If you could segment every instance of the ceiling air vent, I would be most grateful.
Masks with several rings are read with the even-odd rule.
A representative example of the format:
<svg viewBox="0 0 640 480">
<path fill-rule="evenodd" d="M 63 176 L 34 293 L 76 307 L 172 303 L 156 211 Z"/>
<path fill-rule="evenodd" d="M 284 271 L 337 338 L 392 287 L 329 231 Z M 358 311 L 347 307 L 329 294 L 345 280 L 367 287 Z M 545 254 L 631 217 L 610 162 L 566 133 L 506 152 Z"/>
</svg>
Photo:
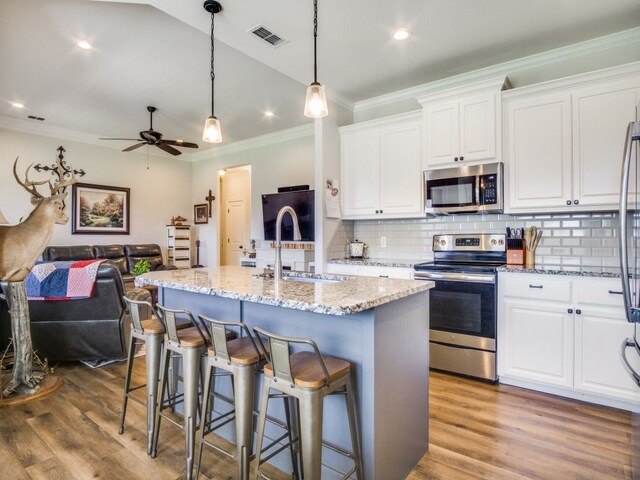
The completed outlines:
<svg viewBox="0 0 640 480">
<path fill-rule="evenodd" d="M 261 24 L 250 29 L 250 32 L 274 47 L 278 47 L 288 42 L 288 40 L 277 34 L 272 31 L 272 30 Z"/>
</svg>

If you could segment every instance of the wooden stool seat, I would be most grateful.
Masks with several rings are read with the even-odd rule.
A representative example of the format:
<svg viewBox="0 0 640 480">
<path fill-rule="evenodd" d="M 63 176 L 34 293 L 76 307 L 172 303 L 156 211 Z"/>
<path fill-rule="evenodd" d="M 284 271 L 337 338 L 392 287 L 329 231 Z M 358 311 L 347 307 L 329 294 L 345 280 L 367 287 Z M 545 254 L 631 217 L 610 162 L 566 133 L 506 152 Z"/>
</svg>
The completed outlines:
<svg viewBox="0 0 640 480">
<path fill-rule="evenodd" d="M 228 341 L 227 346 L 229 357 L 232 363 L 243 365 L 250 365 L 258 362 L 259 358 L 254 346 L 253 341 L 248 337 L 241 337 L 243 338 L 238 338 Z M 208 350 L 208 355 L 214 357 L 216 356 L 215 349 L 211 346 Z"/>
<path fill-rule="evenodd" d="M 163 334 L 165 331 L 164 325 L 162 323 L 157 317 L 153 316 L 151 319 L 143 320 L 142 319 L 141 324 L 143 329 L 143 333 L 158 334 Z"/>
<path fill-rule="evenodd" d="M 308 351 L 295 353 L 290 356 L 291 368 L 291 373 L 294 379 L 296 385 L 308 388 L 317 388 L 325 385 L 325 376 L 323 370 L 316 354 Z M 323 355 L 322 357 L 325 363 L 329 376 L 331 382 L 350 372 L 350 362 L 333 357 Z M 271 363 L 264 366 L 264 374 L 273 377 L 273 373 Z"/>
<path fill-rule="evenodd" d="M 178 337 L 180 341 L 180 346 L 187 348 L 195 348 L 204 347 L 205 343 L 196 327 L 192 327 L 177 331 Z"/>
</svg>

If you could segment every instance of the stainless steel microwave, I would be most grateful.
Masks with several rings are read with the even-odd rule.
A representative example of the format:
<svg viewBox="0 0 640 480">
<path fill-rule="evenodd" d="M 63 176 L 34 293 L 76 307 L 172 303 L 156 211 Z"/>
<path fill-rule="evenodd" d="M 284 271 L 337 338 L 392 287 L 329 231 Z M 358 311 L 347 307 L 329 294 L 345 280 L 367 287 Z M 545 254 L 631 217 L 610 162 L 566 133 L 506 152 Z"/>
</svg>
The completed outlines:
<svg viewBox="0 0 640 480">
<path fill-rule="evenodd" d="M 430 216 L 460 213 L 501 213 L 503 209 L 503 164 L 499 162 L 493 163 L 424 171 L 424 187 L 425 213 Z"/>
</svg>

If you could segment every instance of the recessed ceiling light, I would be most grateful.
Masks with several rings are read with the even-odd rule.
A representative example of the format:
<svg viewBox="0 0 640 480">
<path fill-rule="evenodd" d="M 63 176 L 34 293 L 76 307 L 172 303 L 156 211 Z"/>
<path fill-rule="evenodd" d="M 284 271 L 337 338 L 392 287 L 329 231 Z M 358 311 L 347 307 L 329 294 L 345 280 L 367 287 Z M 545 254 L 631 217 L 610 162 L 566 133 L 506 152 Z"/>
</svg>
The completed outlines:
<svg viewBox="0 0 640 480">
<path fill-rule="evenodd" d="M 264 114 L 266 117 L 272 117 L 274 116 L 274 112 L 272 111 L 265 111 Z"/>
<path fill-rule="evenodd" d="M 25 108 L 25 107 L 22 103 L 16 102 L 10 102 L 10 104 L 12 107 L 20 109 Z"/>
<path fill-rule="evenodd" d="M 87 41 L 83 40 L 81 40 L 76 43 L 76 44 L 79 48 L 87 50 L 89 50 L 93 48 L 92 44 Z"/>
<path fill-rule="evenodd" d="M 394 31 L 393 36 L 394 39 L 400 41 L 408 39 L 411 35 L 411 32 L 405 28 L 401 28 Z"/>
</svg>

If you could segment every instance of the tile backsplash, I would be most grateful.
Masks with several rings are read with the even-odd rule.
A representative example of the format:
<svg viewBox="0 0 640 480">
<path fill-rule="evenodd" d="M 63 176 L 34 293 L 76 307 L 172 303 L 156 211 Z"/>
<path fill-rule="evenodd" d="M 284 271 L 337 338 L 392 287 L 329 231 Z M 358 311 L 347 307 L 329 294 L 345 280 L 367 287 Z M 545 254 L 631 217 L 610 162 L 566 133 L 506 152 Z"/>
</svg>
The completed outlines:
<svg viewBox="0 0 640 480">
<path fill-rule="evenodd" d="M 432 238 L 434 234 L 456 233 L 504 233 L 506 227 L 527 227 L 533 225 L 545 231 L 536 253 L 536 263 L 543 265 L 572 265 L 614 267 L 618 266 L 618 213 L 607 213 L 520 215 L 516 216 L 503 214 L 483 215 L 455 215 L 427 219 L 342 221 L 343 225 L 334 237 L 330 247 L 331 258 L 341 258 L 345 256 L 347 242 L 355 238 L 368 244 L 368 258 L 413 262 L 426 261 L 433 259 L 432 246 Z M 386 237 L 386 248 L 381 247 L 381 237 Z"/>
</svg>

